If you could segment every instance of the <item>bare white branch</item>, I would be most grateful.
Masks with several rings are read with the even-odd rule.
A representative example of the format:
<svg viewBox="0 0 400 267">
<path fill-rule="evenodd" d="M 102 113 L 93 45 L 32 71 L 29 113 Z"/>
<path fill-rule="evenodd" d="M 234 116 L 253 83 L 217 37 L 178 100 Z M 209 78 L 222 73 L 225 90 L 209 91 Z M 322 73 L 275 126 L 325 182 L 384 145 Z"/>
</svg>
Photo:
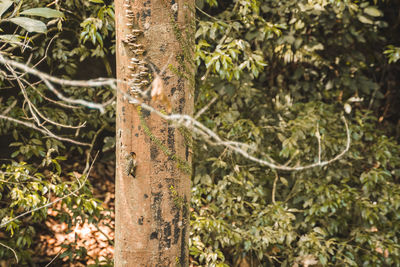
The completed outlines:
<svg viewBox="0 0 400 267">
<path fill-rule="evenodd" d="M 246 144 L 222 139 L 217 133 L 208 128 L 191 116 L 183 114 L 166 114 L 159 111 L 149 105 L 138 99 L 133 97 L 129 94 L 118 90 L 115 79 L 99 79 L 83 81 L 69 80 L 65 80 L 57 78 L 28 67 L 23 64 L 7 59 L 0 55 L 0 63 L 4 64 L 8 64 L 14 67 L 37 76 L 44 81 L 51 91 L 53 91 L 60 99 L 69 103 L 78 104 L 91 108 L 96 108 L 104 112 L 104 104 L 98 104 L 79 99 L 70 99 L 65 97 L 55 89 L 51 82 L 67 86 L 93 87 L 102 86 L 109 86 L 113 89 L 121 93 L 131 103 L 135 105 L 139 105 L 144 109 L 170 122 L 174 125 L 186 127 L 190 129 L 196 134 L 215 145 L 223 146 L 237 153 L 250 160 L 259 164 L 273 169 L 285 171 L 298 171 L 312 168 L 325 166 L 338 160 L 344 156 L 349 149 L 351 141 L 349 128 L 347 121 L 343 115 L 341 119 L 344 123 L 346 132 L 346 144 L 342 152 L 329 160 L 321 161 L 321 146 L 319 138 L 318 162 L 302 166 L 290 166 L 278 164 L 267 156 L 268 160 L 264 160 L 257 157 L 253 156 L 254 152 L 260 152 L 256 149 L 249 149 L 253 152 L 249 153 Z M 37 129 L 43 132 L 44 130 L 40 129 L 29 123 L 23 122 L 4 116 L 0 116 L 0 118 L 11 120 L 31 128 Z M 45 133 L 50 136 L 52 133 Z"/>
<path fill-rule="evenodd" d="M 240 143 L 231 143 L 233 142 L 224 140 L 211 130 L 190 116 L 182 114 L 172 114 L 168 115 L 161 112 L 131 96 L 129 94 L 123 93 L 126 98 L 128 98 L 129 102 L 138 105 L 152 113 L 157 115 L 164 119 L 172 122 L 177 125 L 186 127 L 206 139 L 210 139 L 216 145 L 224 146 L 248 159 L 261 165 L 269 167 L 272 169 L 287 171 L 298 171 L 312 168 L 325 166 L 338 160 L 343 157 L 350 148 L 351 140 L 347 121 L 343 115 L 341 118 L 344 123 L 346 131 L 346 144 L 343 151 L 330 160 L 322 161 L 303 166 L 292 166 L 281 165 L 258 158 L 250 154 L 242 148 L 242 145 L 237 145 Z"/>
<path fill-rule="evenodd" d="M 82 105 L 90 108 L 97 109 L 102 113 L 106 112 L 105 111 L 104 106 L 105 105 L 87 101 L 82 99 L 74 99 L 66 97 L 53 86 L 50 82 L 56 83 L 60 85 L 67 86 L 85 87 L 89 87 L 110 86 L 111 88 L 115 88 L 115 79 L 100 79 L 81 81 L 60 79 L 39 71 L 35 69 L 29 67 L 24 64 L 17 62 L 13 60 L 7 59 L 4 56 L 0 55 L 0 61 L 3 65 L 7 64 L 14 67 L 22 70 L 26 73 L 32 74 L 40 78 L 57 97 L 62 100 L 68 103 Z"/>
<path fill-rule="evenodd" d="M 38 127 L 42 128 L 48 131 L 50 131 L 41 124 L 39 119 L 38 116 L 48 123 L 64 128 L 68 128 L 75 129 L 81 128 L 85 126 L 86 122 L 80 125 L 76 126 L 67 125 L 59 123 L 56 122 L 48 118 L 41 113 L 38 109 L 31 101 L 26 91 L 26 89 L 23 83 L 21 78 L 17 76 L 17 75 L 13 68 L 7 64 L 6 65 L 7 67 L 13 75 L 17 82 L 25 99 L 26 102 L 33 117 L 35 122 L 36 122 Z M 28 82 L 26 81 L 24 82 L 28 83 L 33 89 L 35 87 L 34 86 Z"/>
</svg>

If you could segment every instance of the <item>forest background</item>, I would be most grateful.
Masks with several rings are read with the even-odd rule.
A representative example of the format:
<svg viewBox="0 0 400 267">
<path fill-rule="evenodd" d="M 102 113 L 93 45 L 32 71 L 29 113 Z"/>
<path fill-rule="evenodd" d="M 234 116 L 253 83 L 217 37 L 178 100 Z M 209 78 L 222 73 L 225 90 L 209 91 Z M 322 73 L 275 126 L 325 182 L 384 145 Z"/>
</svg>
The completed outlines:
<svg viewBox="0 0 400 267">
<path fill-rule="evenodd" d="M 197 0 L 195 13 L 197 22 L 195 56 L 198 67 L 196 74 L 196 98 L 197 120 L 262 162 L 256 162 L 225 147 L 213 144 L 201 138 L 195 138 L 192 183 L 190 251 L 192 266 L 400 266 L 400 132 L 399 49 L 400 3 L 394 0 L 284 0 L 239 0 L 235 1 Z M 41 234 L 52 231 L 44 222 L 65 222 L 70 230 L 85 221 L 97 226 L 110 217 L 101 202 L 110 200 L 109 193 L 94 194 L 106 181 L 112 182 L 115 141 L 115 92 L 110 87 L 72 86 L 61 83 L 52 89 L 35 75 L 15 68 L 8 60 L 17 61 L 59 78 L 85 80 L 101 77 L 115 77 L 115 27 L 112 1 L 90 0 L 41 1 L 37 0 L 14 1 L 2 0 L 0 4 L 0 64 L 0 136 L 0 258 L 3 264 L 15 264 L 17 256 L 20 265 L 44 265 L 35 255 Z M 90 259 L 94 266 L 112 266 L 112 257 L 96 259 L 88 255 L 88 251 L 76 241 L 65 242 L 52 264 L 86 265 Z M 104 110 L 68 103 L 71 98 L 104 104 Z M 334 159 L 338 154 L 342 157 L 323 166 L 301 169 L 305 166 Z M 265 166 L 265 161 L 284 167 L 276 169 Z M 43 208 L 39 208 L 61 197 L 60 203 Z M 33 209 L 37 211 L 22 217 L 15 216 Z M 60 99 L 58 90 L 69 99 Z M 97 175 L 87 175 L 92 168 Z M 93 168 L 89 164 L 96 158 Z"/>
</svg>

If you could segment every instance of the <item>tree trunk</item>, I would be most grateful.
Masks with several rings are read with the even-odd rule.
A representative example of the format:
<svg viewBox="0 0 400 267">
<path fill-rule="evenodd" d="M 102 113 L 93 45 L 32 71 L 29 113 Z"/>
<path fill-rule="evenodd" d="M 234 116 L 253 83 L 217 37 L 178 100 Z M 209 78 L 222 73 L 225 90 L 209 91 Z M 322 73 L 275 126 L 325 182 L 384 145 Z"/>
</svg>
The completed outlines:
<svg viewBox="0 0 400 267">
<path fill-rule="evenodd" d="M 117 39 L 116 47 L 117 61 L 117 77 L 119 81 L 117 98 L 116 171 L 115 266 L 137 267 L 142 266 L 188 266 L 188 245 L 191 157 L 191 139 L 184 129 L 172 128 L 170 124 L 137 105 L 129 103 L 123 93 L 138 96 L 135 90 L 146 90 L 153 81 L 154 88 L 151 92 L 161 91 L 157 102 L 141 97 L 157 109 L 191 115 L 193 111 L 193 64 L 192 60 L 193 38 L 193 1 L 175 0 L 115 0 Z M 136 154 L 137 168 L 128 167 L 132 162 L 130 154 Z M 166 72 L 158 74 L 164 67 Z M 165 68 L 170 63 L 173 67 Z"/>
</svg>

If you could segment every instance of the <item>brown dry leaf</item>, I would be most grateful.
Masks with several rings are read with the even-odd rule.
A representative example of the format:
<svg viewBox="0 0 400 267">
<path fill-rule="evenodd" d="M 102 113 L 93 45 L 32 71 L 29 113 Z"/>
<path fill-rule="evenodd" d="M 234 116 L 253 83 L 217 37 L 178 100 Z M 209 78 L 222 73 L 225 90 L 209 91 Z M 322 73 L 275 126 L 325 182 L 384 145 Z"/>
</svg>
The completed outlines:
<svg viewBox="0 0 400 267">
<path fill-rule="evenodd" d="M 166 109 L 168 113 L 171 113 L 172 109 L 172 107 L 171 103 L 168 98 L 166 94 L 165 95 L 165 90 L 164 85 L 162 79 L 159 75 L 156 75 L 155 78 L 152 83 L 152 88 L 151 95 L 152 101 L 159 102 L 167 107 L 166 108 Z"/>
<path fill-rule="evenodd" d="M 389 252 L 387 248 L 385 249 L 382 248 L 378 242 L 376 245 L 375 251 L 380 254 L 382 254 L 386 259 L 389 255 Z"/>
<path fill-rule="evenodd" d="M 388 258 L 389 254 L 389 253 L 388 249 L 385 249 L 384 253 L 384 257 L 387 258 Z"/>
<path fill-rule="evenodd" d="M 343 91 L 340 91 L 339 95 L 338 96 L 338 101 L 341 102 L 342 100 L 343 95 Z"/>
</svg>

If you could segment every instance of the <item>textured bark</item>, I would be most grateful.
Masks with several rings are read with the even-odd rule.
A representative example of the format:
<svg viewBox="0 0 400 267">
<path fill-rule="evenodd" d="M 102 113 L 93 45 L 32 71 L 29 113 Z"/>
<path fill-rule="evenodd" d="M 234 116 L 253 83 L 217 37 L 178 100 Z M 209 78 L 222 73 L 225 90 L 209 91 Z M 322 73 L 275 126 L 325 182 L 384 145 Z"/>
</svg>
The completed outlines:
<svg viewBox="0 0 400 267">
<path fill-rule="evenodd" d="M 173 0 L 115 0 L 117 37 L 117 78 L 121 81 L 118 86 L 119 90 L 117 98 L 117 120 L 116 147 L 117 151 L 116 194 L 115 266 L 139 267 L 144 266 L 188 266 L 189 201 L 190 197 L 190 174 L 182 169 L 177 158 L 191 164 L 191 155 L 187 142 L 178 129 L 169 127 L 169 123 L 143 109 L 138 112 L 138 106 L 129 103 L 121 92 L 132 93 L 128 83 L 132 81 L 132 74 L 137 75 L 147 67 L 150 75 L 136 76 L 136 83 L 154 78 L 154 74 L 148 63 L 152 63 L 158 71 L 169 63 L 181 70 L 183 65 L 177 61 L 177 56 L 182 55 L 182 47 L 173 29 L 176 25 L 183 34 L 190 27 L 189 23 L 194 19 L 189 3 L 193 8 L 193 1 Z M 172 105 L 172 111 L 191 115 L 193 111 L 193 88 L 189 87 L 190 82 L 168 70 L 161 76 L 166 94 Z M 137 166 L 135 178 L 126 171 L 127 158 L 131 151 L 137 154 Z M 167 109 L 165 103 L 155 103 L 145 100 L 158 110 Z M 143 122 L 147 125 L 153 137 L 146 131 Z M 160 148 L 163 146 L 168 149 L 168 153 Z"/>
</svg>

